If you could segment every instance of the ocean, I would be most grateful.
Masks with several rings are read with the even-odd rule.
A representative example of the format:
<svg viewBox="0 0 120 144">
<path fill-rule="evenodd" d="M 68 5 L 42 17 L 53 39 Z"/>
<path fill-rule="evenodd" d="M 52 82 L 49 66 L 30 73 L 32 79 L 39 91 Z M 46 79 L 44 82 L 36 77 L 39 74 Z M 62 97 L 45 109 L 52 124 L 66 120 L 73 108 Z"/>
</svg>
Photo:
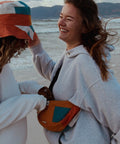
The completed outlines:
<svg viewBox="0 0 120 144">
<path fill-rule="evenodd" d="M 57 24 L 57 19 L 44 19 L 46 20 L 42 19 L 44 20 L 37 20 L 33 21 L 33 26 L 35 30 L 38 34 L 45 33 L 54 33 L 59 32 Z"/>
<path fill-rule="evenodd" d="M 33 26 L 39 37 L 45 49 L 50 55 L 54 60 L 58 60 L 61 55 L 63 50 L 64 50 L 65 45 L 60 41 L 58 37 L 59 33 L 58 27 L 57 24 L 57 19 L 46 19 L 42 20 L 35 20 L 31 23 L 33 23 Z M 24 70 L 32 67 L 33 65 L 32 59 L 32 55 L 28 48 L 17 58 L 12 58 L 11 63 L 11 68 L 14 70 L 20 70 L 24 69 Z M 107 26 L 108 29 L 111 29 L 117 32 L 119 37 L 120 37 L 120 18 L 116 19 L 112 19 L 111 22 L 110 20 Z M 111 53 L 119 55 L 120 53 L 120 39 L 118 43 L 113 46 L 115 46 L 115 50 Z M 108 19 L 105 19 L 105 21 L 108 21 Z"/>
</svg>

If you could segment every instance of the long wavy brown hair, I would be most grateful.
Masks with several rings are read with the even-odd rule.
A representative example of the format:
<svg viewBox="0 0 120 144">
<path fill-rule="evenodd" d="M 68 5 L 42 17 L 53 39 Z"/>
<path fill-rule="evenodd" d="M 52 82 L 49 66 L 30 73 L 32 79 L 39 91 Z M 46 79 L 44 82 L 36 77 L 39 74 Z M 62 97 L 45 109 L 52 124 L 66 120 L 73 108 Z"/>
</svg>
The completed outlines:
<svg viewBox="0 0 120 144">
<path fill-rule="evenodd" d="M 0 38 L 0 73 L 2 70 L 4 65 L 10 62 L 10 60 L 12 57 L 16 57 L 16 56 L 20 55 L 21 51 L 26 50 L 24 49 L 28 47 L 28 41 L 24 39 L 17 39 L 16 37 L 12 36 L 7 36 L 9 37 Z"/>
<path fill-rule="evenodd" d="M 110 35 L 111 34 L 107 32 L 106 27 L 103 27 L 102 23 L 99 17 L 98 16 L 98 9 L 96 3 L 92 0 L 64 0 L 64 3 L 69 3 L 74 5 L 80 11 L 80 15 L 81 15 L 83 20 L 83 24 L 85 28 L 85 33 L 84 33 L 81 35 L 82 43 L 87 50 L 95 61 L 99 68 L 101 73 L 101 76 L 104 81 L 108 80 L 109 75 L 107 62 L 106 61 L 106 57 L 105 50 L 107 47 L 108 42 L 108 38 Z"/>
</svg>

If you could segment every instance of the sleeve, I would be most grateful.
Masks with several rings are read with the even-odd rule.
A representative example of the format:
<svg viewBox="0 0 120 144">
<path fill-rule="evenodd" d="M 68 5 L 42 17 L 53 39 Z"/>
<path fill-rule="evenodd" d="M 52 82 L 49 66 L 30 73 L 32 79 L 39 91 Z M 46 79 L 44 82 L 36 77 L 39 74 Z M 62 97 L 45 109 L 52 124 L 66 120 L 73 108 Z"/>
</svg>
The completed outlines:
<svg viewBox="0 0 120 144">
<path fill-rule="evenodd" d="M 39 89 L 40 89 L 44 86 L 42 86 L 35 81 L 23 81 L 25 82 L 20 82 L 18 83 L 20 91 L 22 92 L 20 93 L 27 94 L 38 94 Z"/>
<path fill-rule="evenodd" d="M 42 48 L 41 44 L 38 45 L 30 48 L 33 55 L 33 61 L 39 73 L 45 78 L 49 80 L 51 79 L 51 74 L 54 67 L 55 63 L 48 55 Z"/>
<path fill-rule="evenodd" d="M 112 133 L 111 140 L 111 144 L 119 144 L 120 142 L 120 86 L 117 81 L 113 78 L 107 82 L 103 82 L 102 80 L 95 81 L 97 82 L 87 88 L 86 89 L 86 93 L 84 92 L 81 96 L 81 91 L 77 92 L 70 100 L 70 101 L 84 110 L 90 112 L 95 116 L 96 120 L 104 126 L 109 128 Z M 83 88 L 84 90 L 84 85 Z M 83 98 L 80 98 L 81 97 Z"/>
<path fill-rule="evenodd" d="M 103 125 L 107 127 L 111 130 L 112 134 L 111 139 L 111 144 L 119 144 L 120 142 L 120 86 L 116 79 L 115 79 L 113 75 L 107 82 L 100 81 L 91 87 L 88 92 L 89 92 L 89 95 L 87 99 L 86 103 L 88 107 L 87 108 L 88 110 L 92 110 L 92 112 L 98 121 Z"/>
<path fill-rule="evenodd" d="M 112 133 L 111 138 L 111 144 L 120 144 L 120 85 L 116 79 L 113 74 L 111 74 L 110 72 L 108 81 L 104 81 L 101 79 L 100 72 L 96 65 L 92 62 L 91 64 L 89 59 L 86 64 L 83 61 L 83 66 L 81 65 L 79 72 L 79 79 L 77 74 L 77 79 L 76 83 L 77 83 L 76 93 L 74 93 L 74 96 L 70 99 L 70 103 L 71 102 L 78 106 L 83 110 L 91 112 L 95 117 L 98 122 L 109 129 L 110 129 L 111 133 Z"/>
<path fill-rule="evenodd" d="M 33 110 L 34 109 L 39 110 L 37 111 L 42 111 L 46 106 L 46 98 L 45 98 L 42 96 L 35 94 L 34 95 L 32 94 L 30 95 L 24 94 L 22 95 L 13 97 L 6 100 L 0 103 L 0 130 L 18 121 L 27 116 L 27 114 Z"/>
<path fill-rule="evenodd" d="M 120 87 L 118 83 L 113 80 L 108 84 L 106 83 L 108 82 L 103 82 L 98 80 L 95 84 L 90 87 L 86 89 L 86 93 L 81 93 L 81 91 L 80 90 L 76 91 L 76 92 L 72 98 L 69 101 L 74 104 L 78 106 L 83 110 L 88 111 L 93 114 L 97 121 L 102 125 L 110 129 L 111 133 L 112 133 L 111 138 L 111 144 L 120 144 Z M 110 86 L 107 85 L 112 85 Z"/>
</svg>

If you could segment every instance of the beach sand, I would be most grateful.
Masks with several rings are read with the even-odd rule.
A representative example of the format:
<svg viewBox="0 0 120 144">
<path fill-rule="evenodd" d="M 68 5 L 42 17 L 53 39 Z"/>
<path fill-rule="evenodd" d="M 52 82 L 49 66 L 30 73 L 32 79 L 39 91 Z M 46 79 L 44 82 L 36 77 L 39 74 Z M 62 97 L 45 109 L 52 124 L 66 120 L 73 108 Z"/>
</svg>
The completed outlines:
<svg viewBox="0 0 120 144">
<path fill-rule="evenodd" d="M 43 130 L 43 129 L 38 122 L 37 119 L 36 111 L 34 110 L 29 114 L 27 118 L 28 118 L 28 137 L 27 144 L 48 144 L 48 143 L 44 135 Z M 57 61 L 65 49 L 65 44 L 61 41 L 58 38 L 58 34 L 56 33 L 51 34 L 53 35 L 49 34 L 43 34 L 39 35 L 40 38 L 42 42 L 42 44 L 44 48 L 48 53 L 51 57 Z M 38 82 L 42 85 L 50 86 L 49 85 L 49 81 L 45 80 L 42 76 L 41 77 L 35 69 L 34 65 L 33 67 L 27 69 L 21 70 L 15 70 L 13 71 L 16 79 L 17 81 L 34 80 Z M 111 69 L 113 70 L 116 77 L 119 82 L 120 82 L 120 55 L 114 54 L 112 54 L 112 57 L 110 65 Z M 47 42 L 46 40 L 47 37 Z"/>
</svg>

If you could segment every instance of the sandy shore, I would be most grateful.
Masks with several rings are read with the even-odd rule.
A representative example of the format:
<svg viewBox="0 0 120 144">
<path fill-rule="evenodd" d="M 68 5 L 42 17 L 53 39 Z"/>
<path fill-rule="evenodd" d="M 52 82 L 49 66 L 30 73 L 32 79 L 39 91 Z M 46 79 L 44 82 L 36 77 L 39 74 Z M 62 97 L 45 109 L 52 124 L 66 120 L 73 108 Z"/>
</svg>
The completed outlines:
<svg viewBox="0 0 120 144">
<path fill-rule="evenodd" d="M 27 144 L 48 144 L 48 143 L 44 135 L 42 127 L 40 125 L 37 120 L 36 111 L 32 111 L 28 116 L 28 139 Z M 46 42 L 46 38 L 45 40 L 46 34 L 42 34 L 42 36 L 38 36 L 42 38 L 41 39 L 43 46 L 49 54 L 53 59 L 58 60 L 61 55 L 65 47 L 65 44 L 63 43 L 58 39 L 57 40 L 58 35 L 56 34 L 51 34 L 54 36 L 50 37 L 52 36 L 48 34 L 47 36 L 49 40 L 49 41 Z M 14 73 L 15 77 L 17 81 L 34 80 L 38 82 L 42 85 L 50 86 L 49 85 L 49 81 L 45 80 L 42 76 L 41 77 L 35 69 L 36 68 L 32 67 L 25 70 L 15 70 Z M 114 71 L 114 73 L 118 81 L 120 82 L 120 55 L 116 55 L 112 54 L 112 57 L 110 65 L 111 69 L 115 70 Z M 51 44 L 52 42 L 52 46 L 51 48 Z M 54 47 L 53 45 L 54 43 Z"/>
</svg>

